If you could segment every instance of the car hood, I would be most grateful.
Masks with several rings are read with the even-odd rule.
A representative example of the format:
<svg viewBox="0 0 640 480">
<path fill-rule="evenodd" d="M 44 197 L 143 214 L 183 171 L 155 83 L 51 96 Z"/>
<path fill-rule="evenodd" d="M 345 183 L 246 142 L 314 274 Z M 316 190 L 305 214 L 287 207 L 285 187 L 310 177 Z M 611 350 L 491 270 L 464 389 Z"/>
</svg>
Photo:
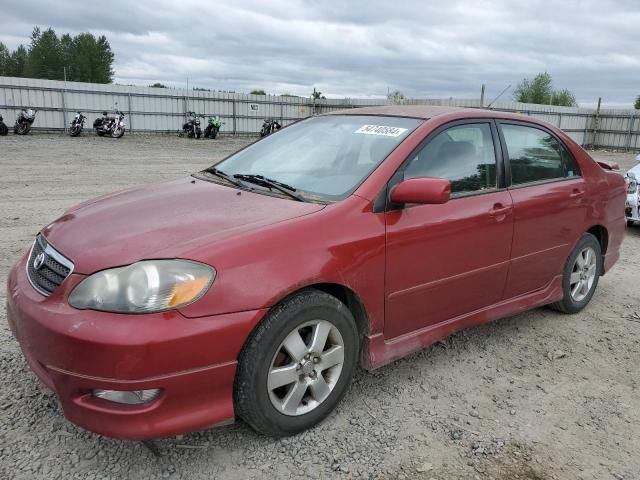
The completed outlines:
<svg viewBox="0 0 640 480">
<path fill-rule="evenodd" d="M 319 211 L 324 205 L 297 201 L 249 192 L 190 177 L 116 193 L 78 204 L 44 229 L 43 233 L 51 245 L 74 262 L 74 272 L 88 274 L 102 269 L 129 264 L 143 259 L 158 258 L 188 258 L 189 252 L 248 231 Z"/>
</svg>

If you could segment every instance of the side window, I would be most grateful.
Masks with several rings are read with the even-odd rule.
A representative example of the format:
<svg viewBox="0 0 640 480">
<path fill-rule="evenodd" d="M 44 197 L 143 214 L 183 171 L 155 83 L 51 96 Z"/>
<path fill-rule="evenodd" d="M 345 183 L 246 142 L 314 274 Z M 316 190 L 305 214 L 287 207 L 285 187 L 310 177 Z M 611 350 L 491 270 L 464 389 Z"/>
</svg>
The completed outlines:
<svg viewBox="0 0 640 480">
<path fill-rule="evenodd" d="M 452 127 L 438 134 L 411 157 L 404 173 L 404 179 L 419 177 L 434 177 L 450 179 L 452 188 L 452 196 L 488 190 L 496 188 L 496 158 L 490 124 L 486 123 L 466 124 Z"/>
<path fill-rule="evenodd" d="M 579 172 L 575 161 L 571 154 L 554 137 L 542 130 L 536 128 L 519 125 L 502 124 L 501 127 L 509 157 L 511 170 L 511 181 L 513 185 L 578 176 Z"/>
</svg>

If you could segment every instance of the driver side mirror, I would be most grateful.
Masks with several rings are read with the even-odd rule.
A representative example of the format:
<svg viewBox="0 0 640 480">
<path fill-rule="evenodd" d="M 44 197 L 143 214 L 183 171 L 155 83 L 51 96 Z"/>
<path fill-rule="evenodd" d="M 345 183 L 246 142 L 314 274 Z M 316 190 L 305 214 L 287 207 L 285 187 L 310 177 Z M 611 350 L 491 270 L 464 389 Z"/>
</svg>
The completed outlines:
<svg viewBox="0 0 640 480">
<path fill-rule="evenodd" d="M 393 203 L 400 204 L 442 204 L 448 202 L 451 192 L 451 184 L 449 180 L 441 178 L 425 177 L 417 177 L 406 180 L 395 186 L 391 192 L 390 198 Z"/>
</svg>

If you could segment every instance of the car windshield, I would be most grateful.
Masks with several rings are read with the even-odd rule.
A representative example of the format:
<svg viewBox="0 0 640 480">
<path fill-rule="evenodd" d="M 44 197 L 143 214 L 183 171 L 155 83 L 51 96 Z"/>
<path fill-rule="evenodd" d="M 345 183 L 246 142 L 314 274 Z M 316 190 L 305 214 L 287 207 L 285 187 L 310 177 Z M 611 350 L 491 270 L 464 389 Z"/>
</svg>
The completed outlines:
<svg viewBox="0 0 640 480">
<path fill-rule="evenodd" d="M 345 198 L 355 190 L 373 171 L 422 121 L 416 119 L 380 116 L 330 115 L 311 118 L 292 125 L 263 139 L 220 162 L 214 167 L 229 176 L 238 175 L 258 175 L 288 185 L 305 198 L 333 201 Z"/>
</svg>

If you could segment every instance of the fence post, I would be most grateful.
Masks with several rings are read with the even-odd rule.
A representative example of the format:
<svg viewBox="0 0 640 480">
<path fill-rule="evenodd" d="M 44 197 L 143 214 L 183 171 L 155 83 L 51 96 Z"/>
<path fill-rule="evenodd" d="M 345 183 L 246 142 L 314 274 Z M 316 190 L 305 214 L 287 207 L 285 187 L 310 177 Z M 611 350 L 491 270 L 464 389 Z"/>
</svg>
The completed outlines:
<svg viewBox="0 0 640 480">
<path fill-rule="evenodd" d="M 236 136 L 237 132 L 236 116 L 237 114 L 236 106 L 236 102 L 235 97 L 232 101 L 232 108 L 233 128 L 233 136 Z"/>
<path fill-rule="evenodd" d="M 558 112 L 558 128 L 561 129 L 562 121 L 562 113 L 560 112 Z"/>
<path fill-rule="evenodd" d="M 128 107 L 129 125 L 129 129 L 132 133 L 133 131 L 133 126 L 131 110 L 131 93 L 129 92 L 127 93 L 128 101 Z"/>
<path fill-rule="evenodd" d="M 481 88 L 480 101 L 480 108 L 484 108 L 485 87 L 485 84 L 482 84 Z"/>
<path fill-rule="evenodd" d="M 65 90 L 63 89 L 60 91 L 61 95 L 62 104 L 63 112 L 62 110 L 63 115 L 64 129 L 64 133 L 67 133 L 67 113 L 65 99 Z"/>
<path fill-rule="evenodd" d="M 631 114 L 628 132 L 627 137 L 626 146 L 625 150 L 628 151 L 630 150 L 631 144 L 632 133 L 633 129 L 633 125 L 635 121 L 635 114 Z"/>
<path fill-rule="evenodd" d="M 594 116 L 593 125 L 592 142 L 591 146 L 592 148 L 596 148 L 597 147 L 597 143 L 596 143 L 600 117 L 601 97 L 599 97 L 597 105 L 597 108 Z"/>
</svg>

